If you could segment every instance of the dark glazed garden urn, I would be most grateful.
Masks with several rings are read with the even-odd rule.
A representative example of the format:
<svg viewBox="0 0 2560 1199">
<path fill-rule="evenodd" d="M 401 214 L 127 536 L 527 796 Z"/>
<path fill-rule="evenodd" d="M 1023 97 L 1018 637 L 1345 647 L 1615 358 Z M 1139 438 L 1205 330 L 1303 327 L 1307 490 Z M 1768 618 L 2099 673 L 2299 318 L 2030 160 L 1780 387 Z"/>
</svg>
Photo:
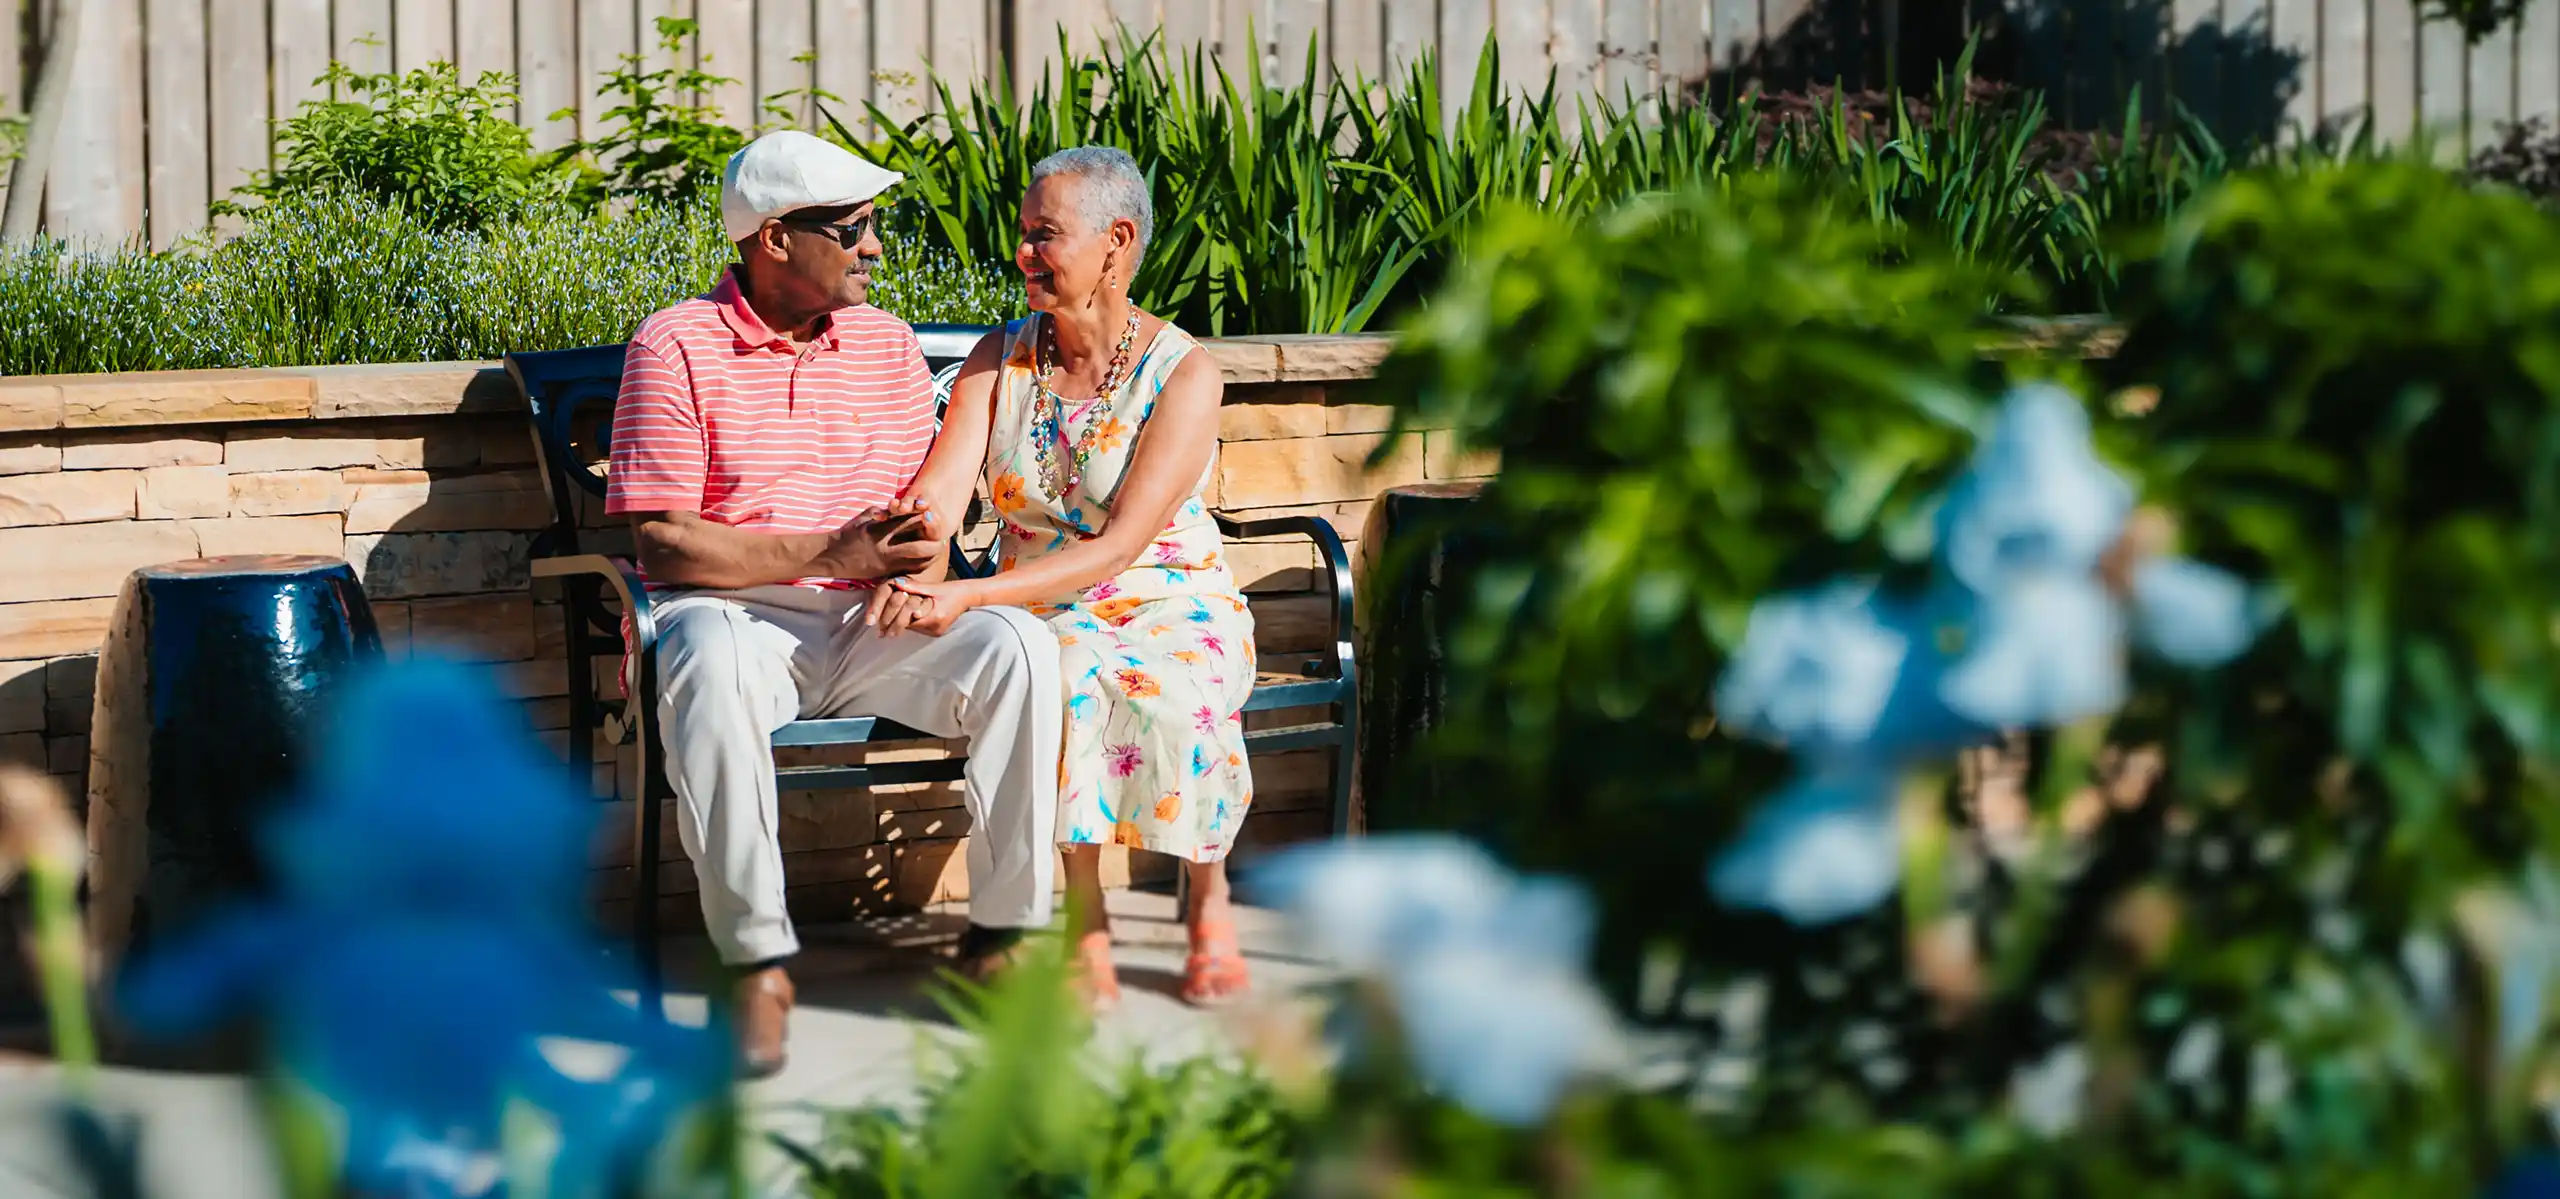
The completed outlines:
<svg viewBox="0 0 2560 1199">
<path fill-rule="evenodd" d="M 1482 483 L 1444 483 L 1394 487 L 1379 495 L 1364 526 L 1359 549 L 1363 602 L 1360 617 L 1360 806 L 1365 830 L 1466 829 L 1465 810 L 1420 752 L 1422 741 L 1440 723 L 1446 702 L 1448 644 L 1467 605 L 1474 541 L 1462 526 L 1482 489 Z"/>
<path fill-rule="evenodd" d="M 378 660 L 383 650 L 372 614 L 354 572 L 346 562 L 326 557 L 267 555 L 199 559 L 136 570 L 124 584 L 99 666 L 93 717 L 87 819 L 92 871 L 90 925 L 102 961 L 111 961 L 233 899 L 258 894 L 265 885 L 252 838 L 262 813 L 287 799 L 296 783 L 301 744 L 321 706 L 350 671 Z"/>
</svg>

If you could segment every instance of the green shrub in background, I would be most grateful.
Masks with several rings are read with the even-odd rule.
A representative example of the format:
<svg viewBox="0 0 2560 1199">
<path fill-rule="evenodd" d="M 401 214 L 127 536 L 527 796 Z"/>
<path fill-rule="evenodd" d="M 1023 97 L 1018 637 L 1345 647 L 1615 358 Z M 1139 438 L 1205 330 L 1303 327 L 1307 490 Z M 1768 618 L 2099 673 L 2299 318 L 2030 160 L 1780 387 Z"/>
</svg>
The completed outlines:
<svg viewBox="0 0 2560 1199">
<path fill-rule="evenodd" d="M 607 87 L 622 98 L 616 132 L 556 155 L 534 154 L 526 132 L 503 115 L 517 103 L 512 78 L 494 73 L 466 86 L 446 63 L 400 74 L 362 75 L 336 63 L 322 79 L 332 92 L 278 126 L 279 166 L 225 209 L 245 216 L 235 237 L 199 237 L 170 251 L 85 249 L 45 240 L 0 248 L 0 374 L 489 359 L 508 352 L 620 342 L 653 309 L 708 289 L 733 256 L 704 183 L 745 136 L 681 97 L 723 81 L 698 69 L 649 71 L 629 58 Z M 994 323 L 1019 311 L 1019 294 L 1008 277 L 965 268 L 914 235 L 911 218 L 892 212 L 872 302 L 910 321 Z M 671 54 L 693 33 L 690 21 L 660 22 Z"/>
<path fill-rule="evenodd" d="M 239 193 L 258 202 L 313 193 L 346 193 L 398 204 L 432 227 L 477 229 L 518 215 L 540 201 L 566 194 L 576 178 L 564 165 L 533 154 L 528 132 L 511 118 L 517 101 L 513 76 L 489 71 L 473 83 L 464 83 L 451 63 L 433 63 L 405 73 L 361 73 L 334 61 L 319 81 L 325 96 L 304 102 L 299 112 L 275 125 L 275 167 Z M 223 201 L 216 211 L 241 212 L 238 201 Z"/>
<path fill-rule="evenodd" d="M 1010 274 L 1019 233 L 1018 211 L 1034 163 L 1056 150 L 1097 142 L 1127 149 L 1152 178 L 1157 238 L 1131 286 L 1140 303 L 1189 328 L 1207 334 L 1360 331 L 1389 296 L 1407 295 L 1402 276 L 1448 229 L 1414 231 L 1396 194 L 1405 185 L 1386 173 L 1343 169 L 1335 143 L 1348 123 L 1340 90 L 1265 88 L 1256 65 L 1241 87 L 1197 52 L 1178 66 L 1154 43 L 1124 42 L 1120 50 L 1103 57 L 1069 57 L 1058 77 L 1038 79 L 1028 97 L 1017 101 L 1010 80 L 972 81 L 965 99 L 937 81 L 941 110 L 966 115 L 957 124 L 931 115 L 901 126 L 875 107 L 870 113 L 884 133 L 871 152 L 883 164 L 906 175 L 898 203 L 920 211 L 920 227 L 971 267 Z M 835 135 L 851 143 L 855 136 L 829 111 Z"/>
<path fill-rule="evenodd" d="M 679 204 L 707 190 L 715 193 L 726 159 L 745 143 L 750 134 L 726 122 L 718 108 L 689 98 L 738 82 L 695 65 L 661 67 L 650 71 L 639 55 L 623 55 L 619 69 L 607 74 L 598 94 L 620 98 L 601 115 L 613 127 L 595 140 L 569 144 L 556 153 L 560 162 L 583 162 L 589 173 L 582 190 L 590 203 L 621 197 L 643 197 Z M 662 59 L 669 63 L 691 63 L 689 44 L 698 32 L 698 20 L 659 16 L 655 22 Z M 576 118 L 574 106 L 553 114 L 553 120 Z"/>
<path fill-rule="evenodd" d="M 1720 108 L 1672 95 L 1604 100 L 1569 113 L 1552 91 L 1522 97 L 1503 87 L 1498 48 L 1488 43 L 1457 111 L 1444 110 L 1438 64 L 1426 57 L 1384 84 L 1346 74 L 1320 90 L 1269 87 L 1254 63 L 1240 81 L 1197 53 L 1178 59 L 1158 44 L 1126 41 L 1102 56 L 1072 57 L 1020 97 L 1008 78 L 971 82 L 964 96 L 940 84 L 941 112 L 966 114 L 957 123 L 931 114 L 900 126 L 875 109 L 876 157 L 909 176 L 904 199 L 927 210 L 925 229 L 965 262 L 996 269 L 1011 263 L 1018 205 L 1033 162 L 1059 148 L 1093 141 L 1126 148 L 1152 175 L 1159 244 L 1135 283 L 1140 302 L 1196 330 L 1219 334 L 1357 330 L 1389 323 L 1439 287 L 1478 218 L 1501 201 L 1528 202 L 1572 217 L 1604 211 L 1647 193 L 1705 186 L 1766 170 L 1789 173 L 1885 230 L 1888 242 L 1933 241 L 1973 264 L 2033 281 L 2036 287 L 2002 297 L 2011 311 L 2089 311 L 2105 307 L 2127 235 L 2150 227 L 2225 172 L 2275 155 L 2265 146 L 2224 146 L 2190 118 L 2148 127 L 2138 94 L 2117 133 L 2083 161 L 2062 159 L 2041 100 L 1978 93 L 1969 87 L 1970 55 L 1947 67 L 1925 96 L 1892 95 L 1880 120 L 1835 95 L 1788 112 L 1766 113 L 1757 94 Z"/>
<path fill-rule="evenodd" d="M 1978 97 L 1964 85 L 1969 60 L 1941 75 L 1927 100 L 1893 96 L 1880 120 L 1838 98 L 1766 112 L 1756 96 L 1720 110 L 1665 96 L 1562 113 L 1555 97 L 1507 94 L 1491 44 L 1457 112 L 1443 112 L 1437 66 L 1426 58 L 1388 85 L 1346 76 L 1314 90 L 1232 79 L 1198 53 L 1178 63 L 1154 43 L 1125 43 L 1107 55 L 1073 58 L 1019 101 L 1009 80 L 974 81 L 964 98 L 939 83 L 940 112 L 888 130 L 864 151 L 909 177 L 891 203 L 892 266 L 881 302 L 911 319 L 997 320 L 1017 310 L 1011 266 L 1017 207 L 1033 162 L 1060 147 L 1096 142 L 1128 148 L 1153 174 L 1159 237 L 1135 283 L 1139 301 L 1200 333 L 1345 332 L 1394 324 L 1440 287 L 1489 210 L 1526 203 L 1578 221 L 1656 192 L 1722 186 L 1773 171 L 1869 224 L 1880 256 L 1926 246 L 2016 285 L 1984 291 L 1985 302 L 2016 314 L 2105 307 L 2126 248 L 2216 177 L 2272 155 L 2263 147 L 2222 147 L 2190 121 L 2160 133 L 2129 109 L 2122 134 L 2082 161 L 2058 159 L 2039 103 Z M 516 102 L 509 79 L 494 74 L 466 87 L 446 65 L 393 76 L 330 69 L 331 94 L 279 126 L 280 167 L 241 196 L 275 212 L 275 230 L 247 234 L 276 258 L 251 263 L 196 244 L 163 261 L 134 252 L 73 256 L 57 246 L 4 250 L 5 304 L 33 319 L 0 339 L 7 373 L 120 365 L 365 361 L 469 346 L 481 353 L 628 332 L 638 295 L 676 294 L 709 271 L 700 231 L 667 225 L 747 134 L 689 97 L 722 81 L 702 67 L 652 69 L 628 56 L 606 86 L 619 100 L 598 140 L 540 156 L 501 114 Z M 392 227 L 472 235 L 397 245 L 381 230 L 333 227 L 330 245 L 309 234 L 340 193 L 399 208 Z M 190 334 L 172 347 L 120 343 L 122 333 L 73 313 L 149 311 Z M 372 295 L 335 290 L 356 246 L 406 286 Z M 552 266 L 514 291 L 557 301 L 549 312 L 500 294 L 438 288 L 504 278 L 533 260 Z M 766 116 L 822 111 L 840 138 L 854 140 L 814 88 L 767 99 Z M 669 18 L 658 25 L 670 61 L 685 61 L 693 24 Z M 241 313 L 184 311 L 242 291 Z M 303 271 L 311 296 L 287 296 Z"/>
<path fill-rule="evenodd" d="M 586 210 L 562 198 L 545 199 L 482 229 L 439 228 L 402 206 L 357 195 L 285 195 L 262 205 L 237 236 L 160 253 L 138 248 L 98 254 L 47 241 L 0 248 L 0 373 L 14 374 L 490 359 L 509 352 L 621 342 L 651 310 L 709 289 L 736 252 L 723 238 L 707 197 L 679 206 L 638 199 L 610 210 Z M 1018 309 L 1018 294 L 983 274 L 964 271 L 916 238 L 890 233 L 873 302 L 910 321 L 997 322 Z"/>
</svg>

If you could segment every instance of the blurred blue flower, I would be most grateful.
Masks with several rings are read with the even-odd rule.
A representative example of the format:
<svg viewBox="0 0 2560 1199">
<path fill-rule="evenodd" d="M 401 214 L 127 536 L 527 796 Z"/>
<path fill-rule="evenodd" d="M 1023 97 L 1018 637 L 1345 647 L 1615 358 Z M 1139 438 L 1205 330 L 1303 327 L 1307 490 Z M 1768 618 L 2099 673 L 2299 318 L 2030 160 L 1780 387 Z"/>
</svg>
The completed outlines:
<svg viewBox="0 0 2560 1199">
<path fill-rule="evenodd" d="M 318 742 L 306 792 L 259 831 L 277 894 L 209 919 L 199 932 L 141 955 L 120 982 L 121 1011 L 141 1034 L 185 1040 L 248 1017 L 265 1029 L 277 1065 L 343 1110 L 346 1180 L 359 1191 L 435 1195 L 481 1194 L 506 1100 L 543 1094 L 574 1106 L 553 1112 L 564 1133 L 561 1157 L 589 1163 L 631 1150 L 633 1122 L 716 1095 L 727 1063 L 715 1032 L 656 1028 L 611 993 L 631 981 L 613 969 L 582 925 L 581 900 L 591 806 L 574 798 L 562 772 L 483 677 L 456 665 L 427 661 L 381 670 L 350 685 Z M 656 1102 L 616 1117 L 561 1079 L 536 1046 L 550 1036 L 630 1046 L 636 1073 L 668 1079 Z"/>
<path fill-rule="evenodd" d="M 1720 722 L 1733 733 L 1786 745 L 1809 754 L 1870 743 L 1911 652 L 1911 636 L 1888 621 L 1872 581 L 1848 579 L 1813 590 L 1765 598 L 1753 606 L 1744 635 L 1716 688 L 1715 707 Z"/>
<path fill-rule="evenodd" d="M 2052 385 L 2031 385 L 2014 390 L 2000 406 L 1965 472 L 1954 482 L 1939 512 L 1940 552 L 1948 572 L 1977 595 L 1998 595 L 2026 576 L 2042 574 L 2089 576 L 2120 534 L 2133 508 L 2133 488 L 2095 455 L 2086 410 L 2072 394 Z"/>
<path fill-rule="evenodd" d="M 1573 960 L 1587 942 L 1588 911 L 1575 911 L 1580 898 L 1568 884 L 1554 880 L 1518 880 L 1475 843 L 1455 836 L 1400 833 L 1310 847 L 1274 856 L 1251 875 L 1254 892 L 1285 910 L 1310 950 L 1356 974 L 1376 974 L 1431 946 L 1482 940 L 1505 941 L 1526 954 L 1551 960 Z"/>
<path fill-rule="evenodd" d="M 1473 843 L 1451 836 L 1408 834 L 1310 846 L 1279 854 L 1248 879 L 1256 895 L 1285 909 L 1308 948 L 1385 987 L 1416 1073 L 1426 1085 L 1489 1119 L 1520 1126 L 1541 1120 L 1574 1080 L 1621 1066 L 1623 1047 L 1613 1015 L 1584 975 L 1595 921 L 1589 898 L 1577 886 L 1561 880 L 1517 877 Z"/>
<path fill-rule="evenodd" d="M 2135 642 L 2149 652 L 2179 666 L 2206 667 L 2220 664 L 2240 655 L 2255 640 L 2265 625 L 2259 599 L 2244 581 L 2226 571 L 2184 558 L 2160 557 L 2145 560 L 2132 572 L 2130 601 Z"/>
<path fill-rule="evenodd" d="M 2061 388 L 2036 384 L 2011 392 L 1937 511 L 1942 581 L 1915 597 L 1887 596 L 1872 580 L 1851 580 L 1760 601 L 1717 691 L 1717 716 L 1734 733 L 1775 741 L 1798 754 L 1804 774 L 1749 817 L 1737 838 L 1708 867 L 1709 888 L 1728 906 L 1774 911 L 1798 923 L 1828 923 L 1871 907 L 1893 893 L 1901 871 L 1901 849 L 1894 816 L 1895 766 L 1919 753 L 1948 750 L 1994 730 L 2059 724 L 2111 712 L 2126 698 L 2128 640 L 2182 666 L 2212 666 L 2243 651 L 2262 625 L 2248 585 L 2220 570 L 2178 558 L 2146 558 L 2134 568 L 2129 604 L 2107 589 L 2100 563 L 2123 538 L 2133 511 L 2134 491 L 2094 453 L 2086 410 Z"/>
<path fill-rule="evenodd" d="M 1728 731 L 1780 744 L 1814 761 L 1883 763 L 1915 755 L 1941 752 L 1984 739 L 1992 730 L 1946 705 L 1939 682 L 1952 664 L 1946 653 L 1947 634 L 1960 633 L 1972 618 L 1970 595 L 1944 586 L 1917 596 L 1890 596 L 1873 580 L 1857 579 L 1764 599 L 1754 607 L 1746 631 L 1716 690 L 1716 713 Z"/>
<path fill-rule="evenodd" d="M 2250 589 L 2227 572 L 2179 558 L 2146 558 L 2134 569 L 2129 605 L 2107 590 L 2098 573 L 2101 561 L 2123 536 L 2133 510 L 2133 490 L 2094 453 L 2086 411 L 2070 393 L 2044 384 L 2017 389 L 2002 404 L 1966 472 L 1954 483 L 1939 515 L 1943 566 L 1977 600 L 1969 646 L 1944 680 L 1945 700 L 1965 717 L 1999 727 L 2051 726 L 2113 711 L 2128 692 L 2125 656 L 2128 640 L 2180 666 L 2213 666 L 2238 654 L 2259 632 Z"/>
<path fill-rule="evenodd" d="M 1968 718 L 1998 729 L 2059 724 L 2111 711 L 2122 704 L 2128 688 L 2124 655 L 2124 619 L 2117 603 L 2093 573 L 2038 572 L 2013 581 L 2004 591 L 1979 597 L 1966 650 L 1941 680 L 1941 694 L 1950 707 Z"/>
<path fill-rule="evenodd" d="M 561 1145 L 550 1165 L 544 1199 L 616 1199 L 643 1192 L 644 1172 L 688 1119 L 708 1113 L 704 1098 L 719 1094 L 729 1082 L 732 1062 L 727 1038 L 671 1024 L 638 1020 L 636 1011 L 627 1011 L 628 1028 L 613 1041 L 630 1049 L 615 1068 L 594 1079 L 570 1078 L 558 1073 L 538 1074 L 525 1096 L 557 1120 Z"/>
<path fill-rule="evenodd" d="M 1719 901 L 1729 907 L 1770 911 L 1802 926 L 1828 923 L 1868 910 L 1895 893 L 1904 861 L 1896 811 L 1899 777 L 1888 769 L 1851 769 L 1801 777 L 1753 812 L 1736 838 L 1719 853 L 1708 870 L 1708 885 Z"/>
<path fill-rule="evenodd" d="M 140 962 L 121 987 L 122 1010 L 137 1028 L 156 1036 L 187 1039 L 250 1013 L 269 1029 L 278 1062 L 347 1110 L 351 1169 L 366 1169 L 363 1148 L 386 1146 L 400 1124 L 494 1133 L 497 1110 L 511 1083 L 539 1064 L 531 1057 L 533 1036 L 599 1028 L 614 1005 L 600 973 L 584 966 L 594 956 L 565 938 L 446 918 L 398 915 L 351 919 L 287 907 L 244 909 L 209 924 L 202 933 Z"/>
<path fill-rule="evenodd" d="M 2133 509 L 2133 488 L 2095 455 L 2086 411 L 2072 394 L 2051 385 L 2032 385 L 2014 390 L 2000 406 L 1965 472 L 1953 484 L 1939 512 L 1940 552 L 1945 571 L 1973 595 L 1977 605 L 1967 651 L 1944 680 L 1948 705 L 1970 718 L 1999 728 L 2059 724 L 2114 709 L 2125 695 L 2122 617 L 2097 576 L 2101 559 L 2118 540 Z"/>
<path fill-rule="evenodd" d="M 308 903 L 388 910 L 469 913 L 495 919 L 579 920 L 595 815 L 594 805 L 579 801 L 565 768 L 524 728 L 520 713 L 480 679 L 455 664 L 423 663 L 382 673 L 347 692 L 324 725 L 302 801 L 281 810 L 260 832 L 261 845 L 283 893 Z"/>
<path fill-rule="evenodd" d="M 1425 953 L 1384 980 L 1402 1013 L 1404 1041 L 1419 1075 L 1433 1087 L 1490 1120 L 1518 1127 L 1539 1123 L 1573 1082 L 1619 1065 L 1614 1014 L 1581 974 L 1563 969 L 1524 969 L 1517 957 L 1488 946 L 1446 948 Z"/>
</svg>

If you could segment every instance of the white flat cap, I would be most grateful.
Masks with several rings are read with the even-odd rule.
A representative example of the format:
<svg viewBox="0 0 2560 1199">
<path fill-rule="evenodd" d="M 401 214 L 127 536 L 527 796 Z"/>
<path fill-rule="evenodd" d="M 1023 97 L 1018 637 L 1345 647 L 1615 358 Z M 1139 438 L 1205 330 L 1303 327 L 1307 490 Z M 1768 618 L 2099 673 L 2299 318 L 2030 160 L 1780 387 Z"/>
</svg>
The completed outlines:
<svg viewBox="0 0 2560 1199">
<path fill-rule="evenodd" d="M 730 242 L 742 241 L 756 233 L 764 221 L 802 208 L 847 206 L 866 202 L 902 180 L 903 175 L 873 164 L 841 146 L 801 131 L 785 130 L 764 134 L 733 154 L 726 163 L 721 192 L 721 213 Z"/>
</svg>

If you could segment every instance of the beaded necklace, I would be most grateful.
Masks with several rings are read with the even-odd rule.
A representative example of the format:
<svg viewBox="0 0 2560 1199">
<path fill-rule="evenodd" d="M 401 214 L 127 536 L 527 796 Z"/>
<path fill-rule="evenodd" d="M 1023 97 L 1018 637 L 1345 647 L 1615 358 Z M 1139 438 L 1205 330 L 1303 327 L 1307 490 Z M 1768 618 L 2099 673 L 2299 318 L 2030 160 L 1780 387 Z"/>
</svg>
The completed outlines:
<svg viewBox="0 0 2560 1199">
<path fill-rule="evenodd" d="M 1093 412 L 1082 436 L 1071 439 L 1067 433 L 1069 400 L 1057 394 L 1049 384 L 1059 365 L 1053 321 L 1042 321 L 1042 363 L 1034 378 L 1035 396 L 1033 439 L 1044 478 L 1052 485 L 1053 494 L 1063 498 L 1078 485 L 1094 453 L 1103 427 L 1110 423 L 1113 394 L 1121 383 L 1140 325 L 1141 313 L 1132 306 L 1123 334 L 1092 400 L 1086 404 Z"/>
</svg>

